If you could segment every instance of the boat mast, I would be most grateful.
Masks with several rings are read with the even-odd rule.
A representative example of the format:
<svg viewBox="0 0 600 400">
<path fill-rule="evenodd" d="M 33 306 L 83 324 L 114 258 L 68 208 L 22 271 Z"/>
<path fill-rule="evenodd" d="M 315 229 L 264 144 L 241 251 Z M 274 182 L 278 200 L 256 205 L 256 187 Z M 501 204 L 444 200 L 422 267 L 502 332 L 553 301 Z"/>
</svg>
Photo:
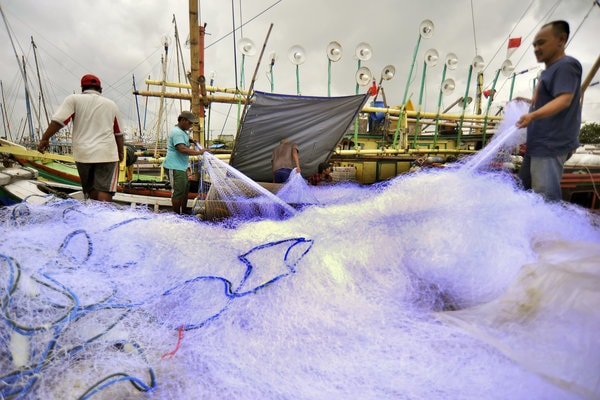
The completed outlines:
<svg viewBox="0 0 600 400">
<path fill-rule="evenodd" d="M 40 91 L 41 101 L 43 107 L 46 120 L 46 124 L 49 125 L 50 123 L 49 115 L 47 109 L 43 91 L 42 84 L 39 67 L 37 55 L 37 47 L 33 39 L 33 36 L 31 36 L 31 44 L 32 44 L 35 63 L 39 86 Z"/>
<path fill-rule="evenodd" d="M 30 100 L 28 86 L 27 78 L 26 73 L 26 65 L 24 56 L 22 56 L 22 62 L 23 70 L 22 68 L 23 77 L 25 85 L 25 97 L 27 113 L 27 120 L 29 125 L 30 137 L 30 141 L 32 144 L 35 140 L 34 128 L 32 117 Z"/>
<path fill-rule="evenodd" d="M 240 135 L 242 128 L 242 122 L 245 117 L 251 98 L 253 94 L 253 89 L 262 58 L 265 50 L 273 27 L 273 23 L 271 23 L 268 30 L 260 53 L 258 59 L 247 93 L 242 112 L 240 119 L 239 118 L 238 128 L 235 135 L 230 160 L 230 164 L 232 164 L 236 150 L 238 139 Z"/>
<path fill-rule="evenodd" d="M 24 82 L 25 90 L 25 95 L 28 117 L 30 129 L 31 142 L 34 140 L 34 136 L 33 125 L 31 119 L 30 104 L 29 100 L 30 96 L 30 92 L 28 87 L 25 70 L 25 63 L 24 56 L 22 57 L 23 61 L 23 67 L 21 70 L 21 62 L 15 47 L 12 35 L 10 30 L 9 25 L 4 12 L 0 4 L 0 13 L 4 22 L 11 44 L 16 60 Z"/>
<path fill-rule="evenodd" d="M 161 57 L 162 65 L 163 66 L 162 77 L 161 93 L 159 107 L 157 126 L 155 146 L 154 155 L 157 159 L 159 157 L 158 150 L 159 141 L 161 137 L 162 119 L 164 107 L 164 97 L 166 86 L 167 61 L 168 57 L 168 38 L 165 37 L 163 41 L 165 55 Z"/>
<path fill-rule="evenodd" d="M 479 71 L 477 75 L 476 99 L 475 115 L 481 115 L 482 113 L 482 98 L 483 90 L 484 78 L 483 71 Z"/>
<path fill-rule="evenodd" d="M 139 130 L 138 135 L 141 142 L 142 133 L 142 129 L 140 117 L 140 113 L 138 100 L 138 96 L 139 95 L 135 94 L 135 99 L 137 115 L 138 125 Z M 134 93 L 137 93 L 136 83 L 134 74 L 132 74 L 133 87 Z"/>
<path fill-rule="evenodd" d="M 180 70 L 179 66 L 181 61 L 179 56 L 180 52 L 180 48 L 178 31 L 176 19 L 175 14 L 173 14 L 173 19 L 172 21 L 174 25 L 174 33 L 176 49 L 175 54 L 176 52 L 177 70 L 177 77 L 179 82 L 181 82 L 181 77 Z M 183 110 L 182 100 L 180 98 L 179 102 L 180 106 L 179 112 L 181 113 Z M 178 90 L 181 92 L 181 89 Z"/>
<path fill-rule="evenodd" d="M 145 100 L 144 111 L 144 122 L 143 126 L 144 132 L 146 129 L 147 116 L 148 108 L 148 103 L 149 99 L 147 96 Z M 147 84 L 146 89 L 149 90 L 149 84 Z M 151 76 L 149 74 L 148 79 L 149 80 Z"/>
<path fill-rule="evenodd" d="M 12 138 L 9 138 L 7 135 L 6 126 L 6 122 L 4 108 L 3 103 L 0 102 L 0 112 L 2 115 L 3 124 L 4 134 L 4 138 L 7 138 L 12 141 Z"/>
<path fill-rule="evenodd" d="M 5 137 L 7 137 L 6 133 L 8 127 L 8 139 L 12 141 L 13 140 L 7 113 L 6 108 L 6 104 L 3 85 L 2 81 L 0 79 L 0 89 L 2 100 L 2 112 L 3 122 Z"/>
<path fill-rule="evenodd" d="M 203 146 L 205 145 L 203 131 L 205 115 L 204 114 L 204 108 L 200 100 L 200 77 L 204 78 L 204 41 L 205 25 L 200 26 L 198 19 L 198 0 L 189 0 L 189 15 L 190 37 L 190 49 L 191 71 L 190 82 L 192 91 L 191 102 L 191 110 L 194 115 L 198 116 L 199 124 L 193 126 L 192 138 Z"/>
<path fill-rule="evenodd" d="M 181 82 L 181 71 L 186 71 L 180 39 L 179 34 L 178 28 L 175 15 L 173 13 L 174 33 L 176 43 L 176 47 L 177 65 L 178 82 Z M 180 104 L 180 112 L 183 111 L 183 104 L 181 98 L 179 102 Z M 186 82 L 190 80 L 187 76 L 188 75 L 184 75 Z M 179 88 L 179 93 L 182 93 L 182 88 Z"/>
</svg>

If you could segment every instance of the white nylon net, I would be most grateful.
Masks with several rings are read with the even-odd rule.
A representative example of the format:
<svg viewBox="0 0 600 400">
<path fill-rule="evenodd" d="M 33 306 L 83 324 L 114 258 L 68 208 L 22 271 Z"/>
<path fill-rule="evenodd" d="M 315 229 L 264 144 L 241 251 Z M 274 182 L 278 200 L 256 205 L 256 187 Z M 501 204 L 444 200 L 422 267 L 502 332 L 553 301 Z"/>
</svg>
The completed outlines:
<svg viewBox="0 0 600 400">
<path fill-rule="evenodd" d="M 600 397 L 597 376 L 599 358 L 598 263 L 600 235 L 598 219 L 574 205 L 545 203 L 540 196 L 518 190 L 511 179 L 499 174 L 467 174 L 444 170 L 410 175 L 378 186 L 336 185 L 312 191 L 321 205 L 302 209 L 286 219 L 252 219 L 236 224 L 202 222 L 194 218 L 71 201 L 49 201 L 46 205 L 22 204 L 0 209 L 0 398 L 15 399 L 368 399 L 575 399 Z"/>
<path fill-rule="evenodd" d="M 209 153 L 204 153 L 203 160 L 205 186 L 209 187 L 207 191 L 205 201 L 201 202 L 198 209 L 193 211 L 202 214 L 203 219 L 216 220 L 227 218 L 234 218 L 246 220 L 256 218 L 285 219 L 297 213 L 291 206 L 264 187 L 255 182 L 228 164 Z"/>
</svg>

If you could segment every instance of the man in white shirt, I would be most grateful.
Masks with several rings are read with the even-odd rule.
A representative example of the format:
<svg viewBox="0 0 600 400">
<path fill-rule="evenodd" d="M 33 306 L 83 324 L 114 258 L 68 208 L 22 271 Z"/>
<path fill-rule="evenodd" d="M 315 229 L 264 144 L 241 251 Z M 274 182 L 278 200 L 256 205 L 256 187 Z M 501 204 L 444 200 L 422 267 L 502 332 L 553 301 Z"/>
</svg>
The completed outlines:
<svg viewBox="0 0 600 400">
<path fill-rule="evenodd" d="M 120 126 L 120 113 L 115 103 L 101 95 L 102 91 L 100 79 L 94 75 L 86 74 L 81 79 L 82 93 L 67 96 L 59 108 L 53 116 L 50 124 L 44 133 L 37 148 L 42 154 L 48 147 L 50 138 L 72 120 L 73 157 L 76 163 L 84 194 L 89 199 L 102 201 L 112 201 L 113 196 L 117 189 L 119 169 L 119 162 L 123 160 L 124 155 L 123 148 L 124 141 Z"/>
</svg>

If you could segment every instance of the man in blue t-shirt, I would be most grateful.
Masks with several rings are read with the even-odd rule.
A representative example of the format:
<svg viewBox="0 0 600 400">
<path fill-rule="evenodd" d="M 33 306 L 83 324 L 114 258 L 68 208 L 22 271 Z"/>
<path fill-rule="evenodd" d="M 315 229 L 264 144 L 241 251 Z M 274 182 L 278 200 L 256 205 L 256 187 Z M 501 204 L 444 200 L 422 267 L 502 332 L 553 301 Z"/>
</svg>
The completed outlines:
<svg viewBox="0 0 600 400">
<path fill-rule="evenodd" d="M 546 67 L 537 83 L 529 112 L 521 117 L 517 123 L 517 127 L 527 127 L 527 147 L 520 174 L 524 187 L 541 194 L 549 201 L 560 201 L 562 197 L 560 184 L 565 162 L 579 145 L 578 139 L 581 122 L 581 111 L 580 92 L 582 72 L 582 66 L 575 58 L 565 55 L 565 48 L 569 35 L 569 24 L 564 21 L 555 21 L 544 25 L 536 35 L 533 44 L 535 56 L 539 62 L 544 62 Z"/>
<path fill-rule="evenodd" d="M 178 117 L 178 123 L 171 130 L 168 138 L 167 149 L 167 153 L 163 163 L 163 167 L 169 179 L 172 189 L 172 203 L 173 211 L 178 214 L 183 214 L 186 212 L 189 187 L 189 181 L 187 172 L 190 155 L 202 155 L 206 150 L 196 150 L 189 148 L 190 140 L 187 132 L 197 120 L 191 111 L 183 111 Z"/>
</svg>

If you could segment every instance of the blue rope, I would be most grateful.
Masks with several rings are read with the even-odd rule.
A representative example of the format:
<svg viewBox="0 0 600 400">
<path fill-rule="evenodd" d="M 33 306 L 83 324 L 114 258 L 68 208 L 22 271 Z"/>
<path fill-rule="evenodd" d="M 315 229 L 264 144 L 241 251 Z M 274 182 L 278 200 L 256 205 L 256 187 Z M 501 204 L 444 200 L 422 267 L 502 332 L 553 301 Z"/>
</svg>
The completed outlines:
<svg viewBox="0 0 600 400">
<path fill-rule="evenodd" d="M 87 255 L 83 261 L 87 261 L 91 255 L 93 250 L 92 247 L 92 243 L 89 235 L 86 231 L 82 230 L 77 230 L 70 233 L 62 244 L 59 249 L 59 254 L 65 255 L 65 250 L 68 246 L 71 240 L 72 239 L 78 235 L 81 234 L 85 235 L 86 238 L 88 243 Z"/>
<path fill-rule="evenodd" d="M 136 217 L 118 223 L 113 225 L 110 227 L 106 229 L 106 231 L 110 231 L 119 227 L 121 227 L 127 224 L 138 221 L 148 220 L 151 218 L 149 217 Z"/>
<path fill-rule="evenodd" d="M 41 374 L 59 360 L 75 355 L 106 334 L 135 310 L 144 312 L 140 308 L 152 301 L 159 301 L 162 297 L 172 295 L 195 283 L 202 281 L 217 281 L 223 283 L 223 293 L 227 298 L 226 304 L 218 311 L 204 319 L 183 325 L 183 330 L 198 329 L 220 317 L 234 300 L 252 294 L 296 272 L 296 266 L 312 247 L 313 241 L 309 239 L 298 237 L 271 242 L 257 246 L 237 258 L 247 267 L 238 286 L 224 277 L 212 275 L 201 275 L 184 281 L 161 293 L 151 295 L 146 299 L 135 302 L 116 302 L 117 287 L 116 282 L 110 280 L 113 285 L 111 293 L 96 303 L 83 306 L 77 294 L 70 288 L 40 269 L 33 281 L 66 298 L 66 305 L 56 303 L 46 299 L 47 305 L 52 309 L 60 312 L 51 323 L 45 323 L 38 326 L 25 326 L 18 323 L 12 315 L 11 306 L 16 299 L 13 297 L 20 283 L 21 267 L 16 259 L 0 253 L 0 276 L 7 276 L 6 290 L 1 299 L 1 317 L 10 329 L 22 335 L 29 336 L 48 331 L 52 332 L 51 338 L 33 366 L 24 367 L 0 377 L 0 398 L 26 398 L 34 388 Z M 56 347 L 66 329 L 87 315 L 101 310 L 122 310 L 119 316 L 100 333 L 71 348 L 57 352 Z M 283 259 L 287 271 L 253 288 L 243 291 L 242 289 L 252 275 L 254 267 L 248 258 L 254 253 L 271 247 L 288 244 Z M 114 373 L 100 380 L 86 391 L 79 399 L 88 399 L 110 386 L 124 381 L 129 382 L 139 391 L 146 392 L 153 390 L 157 385 L 154 371 L 143 356 L 143 351 L 137 343 L 132 343 L 146 364 L 150 383 L 148 384 L 137 378 L 124 373 Z M 83 234 L 88 244 L 87 251 L 82 262 L 88 262 L 94 251 L 92 237 L 85 230 L 79 229 L 68 234 L 58 250 L 59 255 L 68 257 L 67 251 L 69 244 L 75 238 Z M 132 218 L 113 225 L 104 230 L 107 232 L 136 221 L 150 218 Z M 15 220 L 29 214 L 29 208 L 20 207 L 18 216 L 15 206 L 13 213 Z M 304 243 L 307 247 L 294 258 L 290 257 L 292 249 Z M 162 325 L 174 329 L 180 328 L 182 325 L 174 326 L 163 321 Z M 70 208 L 64 211 L 63 216 L 68 211 L 77 211 Z M 52 261 L 45 265 L 53 265 Z"/>
</svg>

